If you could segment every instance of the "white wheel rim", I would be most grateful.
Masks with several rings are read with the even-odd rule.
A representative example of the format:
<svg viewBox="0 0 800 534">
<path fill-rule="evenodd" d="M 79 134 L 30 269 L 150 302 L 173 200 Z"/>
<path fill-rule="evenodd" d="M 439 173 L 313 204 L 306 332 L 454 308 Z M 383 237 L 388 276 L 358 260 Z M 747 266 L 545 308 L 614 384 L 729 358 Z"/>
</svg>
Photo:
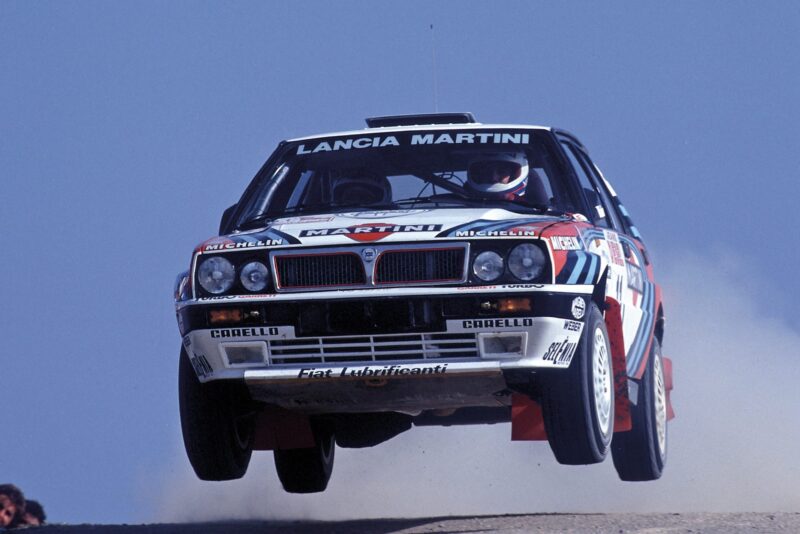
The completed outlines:
<svg viewBox="0 0 800 534">
<path fill-rule="evenodd" d="M 665 456 L 666 448 L 666 422 L 667 418 L 666 399 L 666 392 L 663 371 L 661 356 L 656 351 L 654 360 L 655 398 L 655 409 L 656 429 L 659 452 L 662 458 Z"/>
<path fill-rule="evenodd" d="M 601 431 L 605 437 L 610 433 L 610 426 L 612 395 L 612 389 L 611 370 L 607 340 L 601 328 L 597 327 L 594 333 L 593 353 L 592 361 L 594 389 L 595 410 Z"/>
</svg>

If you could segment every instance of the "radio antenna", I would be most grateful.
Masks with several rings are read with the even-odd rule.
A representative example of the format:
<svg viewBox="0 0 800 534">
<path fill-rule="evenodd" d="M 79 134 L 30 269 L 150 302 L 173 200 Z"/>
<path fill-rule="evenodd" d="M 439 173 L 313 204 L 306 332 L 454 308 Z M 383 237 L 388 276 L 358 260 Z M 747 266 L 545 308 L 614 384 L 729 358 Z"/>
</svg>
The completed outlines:
<svg viewBox="0 0 800 534">
<path fill-rule="evenodd" d="M 438 88 L 437 77 L 436 54 L 435 32 L 433 24 L 430 24 L 431 36 L 432 67 L 433 71 L 433 92 L 434 108 L 434 112 L 438 113 Z"/>
</svg>

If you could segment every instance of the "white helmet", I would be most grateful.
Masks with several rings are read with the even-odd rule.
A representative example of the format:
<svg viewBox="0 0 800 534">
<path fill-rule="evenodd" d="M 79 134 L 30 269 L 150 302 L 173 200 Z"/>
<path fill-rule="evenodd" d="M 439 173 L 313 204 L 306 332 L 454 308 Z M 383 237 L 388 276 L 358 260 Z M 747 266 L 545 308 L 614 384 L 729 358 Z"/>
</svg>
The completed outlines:
<svg viewBox="0 0 800 534">
<path fill-rule="evenodd" d="M 528 161 L 524 153 L 515 151 L 499 152 L 487 152 L 475 155 L 470 161 L 468 169 L 466 186 L 471 190 L 486 196 L 504 196 L 510 194 L 520 196 L 524 195 L 529 173 Z M 495 181 L 497 176 L 510 176 L 508 182 Z"/>
</svg>

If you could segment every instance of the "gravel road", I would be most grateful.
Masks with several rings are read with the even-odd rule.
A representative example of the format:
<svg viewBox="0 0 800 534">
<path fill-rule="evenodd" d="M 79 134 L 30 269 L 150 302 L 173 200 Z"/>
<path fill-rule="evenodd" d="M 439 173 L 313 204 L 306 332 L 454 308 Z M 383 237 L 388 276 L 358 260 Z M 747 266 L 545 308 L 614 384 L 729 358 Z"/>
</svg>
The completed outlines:
<svg viewBox="0 0 800 534">
<path fill-rule="evenodd" d="M 191 524 L 115 525 L 55 525 L 24 531 L 28 533 L 69 533 L 88 532 L 100 534 L 145 533 L 262 534 L 266 533 L 335 534 L 365 533 L 388 534 L 455 533 L 485 533 L 489 532 L 518 533 L 541 532 L 663 533 L 800 532 L 800 513 L 675 513 L 671 514 L 540 514 L 399 519 L 358 520 L 333 522 L 294 522 L 256 521 Z"/>
</svg>

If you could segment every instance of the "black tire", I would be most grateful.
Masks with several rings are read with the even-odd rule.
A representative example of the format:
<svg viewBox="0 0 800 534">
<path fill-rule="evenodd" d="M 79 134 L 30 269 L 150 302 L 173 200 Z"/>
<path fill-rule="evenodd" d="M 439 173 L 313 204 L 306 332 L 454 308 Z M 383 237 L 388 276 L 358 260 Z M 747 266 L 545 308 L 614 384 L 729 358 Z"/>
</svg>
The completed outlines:
<svg viewBox="0 0 800 534">
<path fill-rule="evenodd" d="M 601 463 L 607 455 L 613 433 L 614 419 L 614 400 L 613 371 L 607 331 L 603 317 L 597 306 L 593 303 L 589 308 L 582 335 L 570 365 L 567 369 L 552 372 L 545 380 L 542 390 L 542 408 L 545 427 L 551 449 L 559 463 L 570 465 Z"/>
<path fill-rule="evenodd" d="M 312 425 L 315 441 L 315 446 L 309 448 L 274 450 L 274 460 L 278 476 L 285 490 L 290 493 L 313 493 L 325 491 L 332 472 L 335 453 L 335 436 L 331 426 L 319 421 L 312 420 Z"/>
<path fill-rule="evenodd" d="M 639 384 L 637 404 L 631 405 L 632 427 L 630 431 L 617 433 L 612 444 L 612 455 L 615 467 L 621 480 L 628 481 L 648 481 L 660 478 L 666 463 L 667 453 L 666 393 L 663 372 L 663 363 L 659 341 L 654 338 L 652 351 L 643 378 Z"/>
<path fill-rule="evenodd" d="M 179 398 L 182 433 L 188 458 L 198 478 L 211 481 L 231 480 L 241 478 L 246 472 L 252 453 L 254 430 L 254 421 L 249 394 L 242 383 L 228 380 L 205 383 L 199 381 L 184 349 L 182 347 L 179 366 Z"/>
</svg>

